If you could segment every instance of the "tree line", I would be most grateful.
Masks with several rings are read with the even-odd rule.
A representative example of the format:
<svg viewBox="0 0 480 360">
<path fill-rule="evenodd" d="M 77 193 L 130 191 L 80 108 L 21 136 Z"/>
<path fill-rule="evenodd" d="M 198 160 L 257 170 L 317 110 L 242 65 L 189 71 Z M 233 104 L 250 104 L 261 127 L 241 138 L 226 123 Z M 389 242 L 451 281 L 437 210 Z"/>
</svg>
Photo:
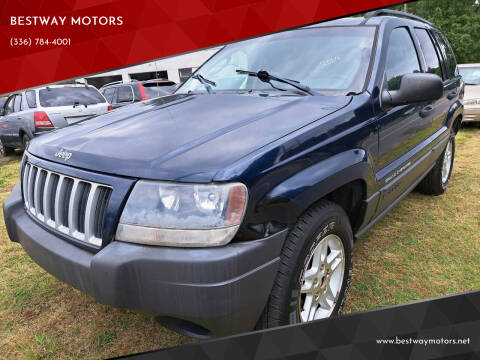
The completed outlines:
<svg viewBox="0 0 480 360">
<path fill-rule="evenodd" d="M 458 63 L 480 63 L 480 4 L 479 0 L 420 0 L 402 5 L 395 6 L 394 9 L 408 12 L 419 16 L 426 19 L 435 25 L 448 39 L 455 53 Z"/>
</svg>

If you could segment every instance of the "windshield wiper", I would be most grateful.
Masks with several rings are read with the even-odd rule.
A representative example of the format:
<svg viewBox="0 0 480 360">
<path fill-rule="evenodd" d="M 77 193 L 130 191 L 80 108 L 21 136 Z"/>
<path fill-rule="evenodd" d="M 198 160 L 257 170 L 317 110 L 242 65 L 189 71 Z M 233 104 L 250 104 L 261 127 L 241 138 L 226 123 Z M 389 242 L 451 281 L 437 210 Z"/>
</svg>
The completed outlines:
<svg viewBox="0 0 480 360">
<path fill-rule="evenodd" d="M 480 83 L 471 83 L 465 82 L 465 85 L 480 85 Z"/>
<path fill-rule="evenodd" d="M 304 85 L 297 81 L 279 77 L 269 74 L 266 70 L 262 70 L 255 72 L 245 70 L 237 69 L 236 72 L 242 74 L 246 74 L 250 76 L 254 76 L 263 82 L 269 83 L 273 88 L 285 91 L 282 89 L 280 89 L 271 84 L 271 79 L 278 82 L 287 84 L 300 90 L 308 94 L 313 96 L 317 94 L 308 87 L 309 86 Z"/>
<path fill-rule="evenodd" d="M 192 76 L 192 78 L 198 80 L 206 89 L 209 94 L 212 94 L 213 92 L 211 86 L 216 86 L 216 83 L 213 81 L 207 79 L 201 75 L 200 74 L 196 74 Z"/>
</svg>

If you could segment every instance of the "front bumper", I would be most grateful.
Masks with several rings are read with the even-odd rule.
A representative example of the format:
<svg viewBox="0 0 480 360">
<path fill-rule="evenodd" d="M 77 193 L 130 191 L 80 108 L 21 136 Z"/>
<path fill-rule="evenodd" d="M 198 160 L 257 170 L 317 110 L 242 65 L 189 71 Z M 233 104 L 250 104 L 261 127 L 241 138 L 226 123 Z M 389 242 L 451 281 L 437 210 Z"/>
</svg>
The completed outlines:
<svg viewBox="0 0 480 360">
<path fill-rule="evenodd" d="M 260 240 L 232 243 L 224 247 L 208 248 L 173 248 L 146 246 L 113 241 L 95 254 L 63 240 L 37 222 L 25 211 L 18 184 L 4 203 L 4 216 L 10 240 L 20 243 L 31 258 L 44 269 L 61 280 L 82 291 L 91 295 L 98 301 L 106 305 L 143 310 L 172 319 L 180 319 L 185 323 L 192 323 L 206 329 L 208 335 L 221 336 L 248 331 L 253 329 L 266 303 L 278 269 L 280 252 L 286 235 L 285 231 Z"/>
<path fill-rule="evenodd" d="M 473 107 L 465 106 L 464 109 L 464 116 L 462 122 L 480 122 L 480 106 Z"/>
</svg>

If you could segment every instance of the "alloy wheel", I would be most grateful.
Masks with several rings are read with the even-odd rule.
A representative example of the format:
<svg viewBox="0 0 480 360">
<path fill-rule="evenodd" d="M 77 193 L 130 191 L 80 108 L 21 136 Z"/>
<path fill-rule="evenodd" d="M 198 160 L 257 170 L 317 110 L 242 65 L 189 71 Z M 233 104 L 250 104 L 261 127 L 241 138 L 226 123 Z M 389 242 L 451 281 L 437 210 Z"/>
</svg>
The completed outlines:
<svg viewBox="0 0 480 360">
<path fill-rule="evenodd" d="M 449 177 L 452 164 L 452 141 L 450 140 L 447 145 L 444 155 L 442 169 L 442 183 L 445 184 L 447 183 Z"/>
<path fill-rule="evenodd" d="M 331 234 L 322 239 L 314 248 L 309 256 L 302 273 L 300 282 L 301 286 L 300 294 L 298 303 L 299 307 L 300 321 L 304 322 L 327 317 L 331 315 L 337 302 L 342 286 L 345 268 L 345 253 L 342 241 L 337 235 Z"/>
</svg>

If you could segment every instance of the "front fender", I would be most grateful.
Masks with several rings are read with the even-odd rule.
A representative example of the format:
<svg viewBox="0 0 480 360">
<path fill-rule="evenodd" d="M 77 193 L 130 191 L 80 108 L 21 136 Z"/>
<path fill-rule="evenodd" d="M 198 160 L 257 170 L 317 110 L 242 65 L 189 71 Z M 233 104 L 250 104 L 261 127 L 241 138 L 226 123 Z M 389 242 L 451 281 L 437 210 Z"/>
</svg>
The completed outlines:
<svg viewBox="0 0 480 360">
<path fill-rule="evenodd" d="M 267 193 L 263 200 L 259 202 L 258 208 L 258 212 L 275 214 L 275 217 L 278 222 L 291 224 L 297 221 L 298 217 L 307 209 L 316 202 L 328 194 L 346 184 L 356 180 L 363 180 L 367 185 L 367 189 L 372 187 L 368 185 L 374 184 L 374 171 L 367 153 L 362 149 L 353 149 L 335 155 L 323 161 L 317 163 L 297 173 L 274 187 L 271 191 Z"/>
</svg>

